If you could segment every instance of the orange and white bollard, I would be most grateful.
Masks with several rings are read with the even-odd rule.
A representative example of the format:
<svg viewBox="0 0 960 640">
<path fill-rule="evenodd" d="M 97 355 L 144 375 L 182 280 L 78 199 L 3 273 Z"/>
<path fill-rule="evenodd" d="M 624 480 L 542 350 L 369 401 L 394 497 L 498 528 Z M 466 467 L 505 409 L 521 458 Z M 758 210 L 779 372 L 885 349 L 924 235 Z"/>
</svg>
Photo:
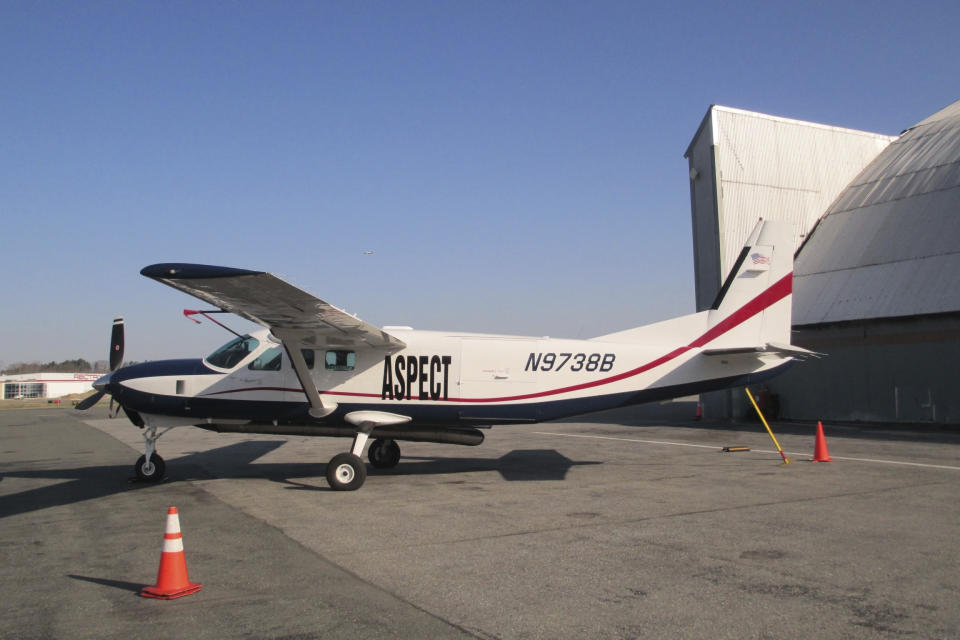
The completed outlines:
<svg viewBox="0 0 960 640">
<path fill-rule="evenodd" d="M 151 587 L 144 587 L 140 594 L 141 596 L 162 599 L 172 599 L 192 594 L 200 590 L 203 586 L 198 583 L 191 583 L 188 578 L 187 570 L 177 507 L 171 506 L 168 510 L 164 539 L 157 579 L 157 584 Z"/>
</svg>

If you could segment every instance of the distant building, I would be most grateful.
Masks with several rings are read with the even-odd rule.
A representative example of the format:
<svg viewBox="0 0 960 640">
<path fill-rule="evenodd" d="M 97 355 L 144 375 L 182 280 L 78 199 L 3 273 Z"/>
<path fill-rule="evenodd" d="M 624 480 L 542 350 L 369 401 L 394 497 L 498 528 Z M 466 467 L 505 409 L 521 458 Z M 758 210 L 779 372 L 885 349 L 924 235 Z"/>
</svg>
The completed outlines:
<svg viewBox="0 0 960 640">
<path fill-rule="evenodd" d="M 960 423 L 960 172 L 960 105 L 958 101 L 894 137 L 796 121 L 721 107 L 711 107 L 685 155 L 689 160 L 698 309 L 707 308 L 728 271 L 733 249 L 741 246 L 756 218 L 786 220 L 793 226 L 796 246 L 793 311 L 794 343 L 826 354 L 826 358 L 800 363 L 769 383 L 769 389 L 779 397 L 780 417 L 850 421 Z M 704 415 L 718 417 L 743 417 L 748 409 L 741 391 L 704 394 Z"/>
<path fill-rule="evenodd" d="M 96 373 L 34 373 L 0 376 L 0 385 L 2 385 L 3 399 L 56 398 L 72 394 L 87 393 L 93 389 L 92 383 L 104 374 Z"/>
</svg>

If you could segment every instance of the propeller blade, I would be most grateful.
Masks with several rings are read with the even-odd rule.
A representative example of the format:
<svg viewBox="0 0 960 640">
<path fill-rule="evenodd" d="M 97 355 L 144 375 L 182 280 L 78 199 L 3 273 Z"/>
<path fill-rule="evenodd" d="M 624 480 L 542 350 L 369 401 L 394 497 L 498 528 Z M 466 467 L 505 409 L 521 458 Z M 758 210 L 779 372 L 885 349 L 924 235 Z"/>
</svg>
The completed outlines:
<svg viewBox="0 0 960 640">
<path fill-rule="evenodd" d="M 75 408 L 82 411 L 88 409 L 93 406 L 105 395 L 105 391 L 101 390 L 90 396 L 84 399 L 77 404 Z"/>
<path fill-rule="evenodd" d="M 123 361 L 124 347 L 124 321 L 122 317 L 119 317 L 114 320 L 111 335 L 111 342 L 109 362 L 111 372 L 117 370 L 121 365 Z"/>
</svg>

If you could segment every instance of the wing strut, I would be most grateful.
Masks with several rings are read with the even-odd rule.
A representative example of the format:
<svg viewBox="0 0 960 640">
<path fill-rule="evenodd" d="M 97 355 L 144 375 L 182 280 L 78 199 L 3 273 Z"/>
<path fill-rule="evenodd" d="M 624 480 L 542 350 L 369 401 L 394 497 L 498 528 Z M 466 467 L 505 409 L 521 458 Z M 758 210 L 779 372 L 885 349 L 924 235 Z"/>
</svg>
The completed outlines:
<svg viewBox="0 0 960 640">
<path fill-rule="evenodd" d="M 325 402 L 320 396 L 311 376 L 300 348 L 300 341 L 293 336 L 283 331 L 275 330 L 274 335 L 280 339 L 290 359 L 297 377 L 311 406 L 309 413 L 313 418 L 322 418 L 331 414 L 337 409 L 337 403 L 329 400 Z"/>
</svg>

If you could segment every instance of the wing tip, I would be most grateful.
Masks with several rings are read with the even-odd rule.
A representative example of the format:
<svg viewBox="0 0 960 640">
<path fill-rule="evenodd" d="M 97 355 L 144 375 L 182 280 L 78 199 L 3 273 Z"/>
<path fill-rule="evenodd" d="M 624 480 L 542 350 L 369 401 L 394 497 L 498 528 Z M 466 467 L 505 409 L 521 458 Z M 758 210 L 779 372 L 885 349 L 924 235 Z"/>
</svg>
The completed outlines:
<svg viewBox="0 0 960 640">
<path fill-rule="evenodd" d="M 180 280 L 189 279 L 205 279 L 257 275 L 263 274 L 265 272 L 211 265 L 183 263 L 159 263 L 144 267 L 139 273 L 144 276 L 154 279 L 161 279 L 165 280 L 174 279 Z"/>
</svg>

